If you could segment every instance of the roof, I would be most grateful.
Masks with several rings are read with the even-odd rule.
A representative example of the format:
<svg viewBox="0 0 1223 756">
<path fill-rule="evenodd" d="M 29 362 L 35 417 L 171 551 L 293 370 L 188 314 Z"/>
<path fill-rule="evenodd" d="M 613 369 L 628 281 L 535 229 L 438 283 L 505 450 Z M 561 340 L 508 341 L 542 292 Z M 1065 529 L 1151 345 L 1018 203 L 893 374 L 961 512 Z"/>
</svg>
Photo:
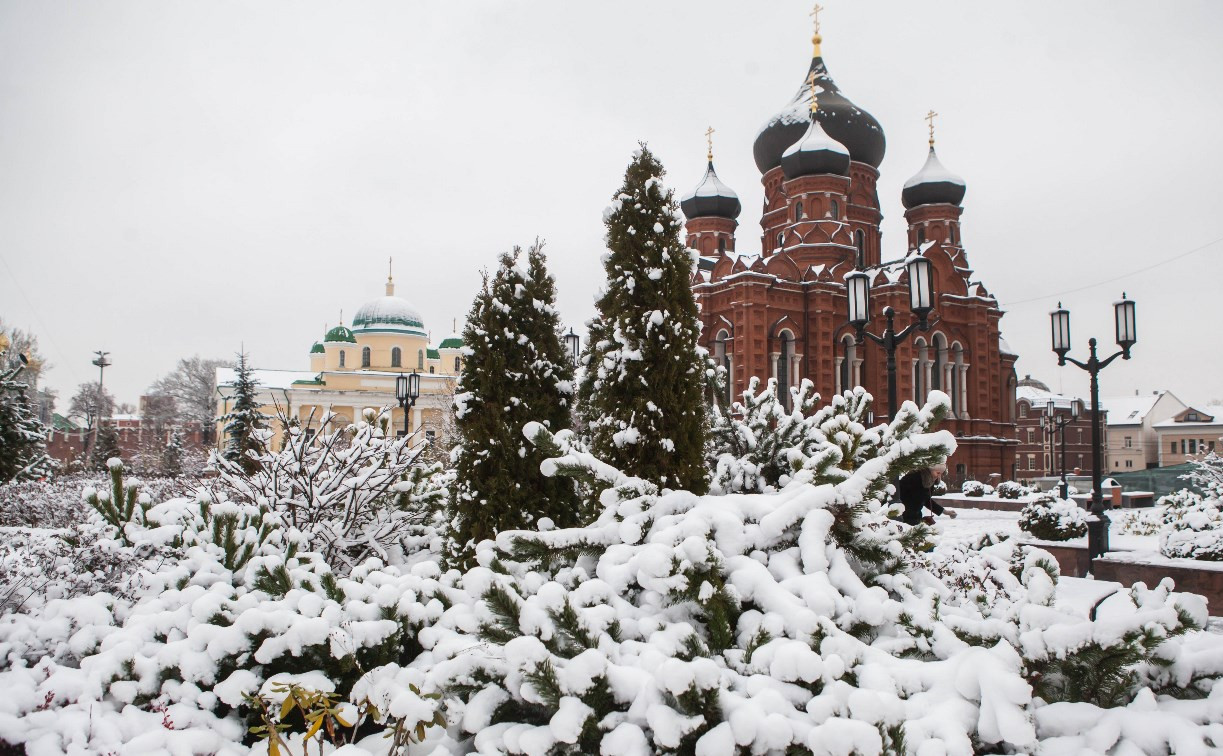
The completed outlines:
<svg viewBox="0 0 1223 756">
<path fill-rule="evenodd" d="M 427 358 L 431 360 L 436 360 L 440 359 L 440 354 L 437 349 L 429 348 L 427 351 Z"/>
<path fill-rule="evenodd" d="M 438 349 L 458 349 L 463 347 L 463 340 L 458 336 L 452 335 L 443 340 L 438 346 Z"/>
<path fill-rule="evenodd" d="M 317 379 L 318 373 L 314 371 L 298 371 L 262 369 L 251 370 L 255 383 L 261 388 L 280 389 L 290 389 L 294 383 L 300 381 L 313 381 Z M 232 386 L 236 380 L 236 370 L 228 367 L 218 367 L 216 374 L 218 387 L 225 386 Z"/>
<path fill-rule="evenodd" d="M 1030 385 L 1021 385 L 1016 388 L 1016 399 L 1026 401 L 1035 407 L 1044 408 L 1051 399 L 1055 402 L 1055 408 L 1064 409 L 1070 409 L 1072 404 L 1077 401 L 1085 405 L 1080 398 L 1066 396 Z"/>
<path fill-rule="evenodd" d="M 324 341 L 328 343 L 357 343 L 352 331 L 346 327 L 339 325 L 331 329 L 326 333 Z"/>
<path fill-rule="evenodd" d="M 354 329 L 358 331 L 406 330 L 415 333 L 423 333 L 423 321 L 418 311 L 404 298 L 393 296 L 384 296 L 364 304 L 357 312 L 352 321 Z"/>
<path fill-rule="evenodd" d="M 1107 425 L 1112 426 L 1138 425 L 1142 424 L 1146 416 L 1166 392 L 1162 391 L 1153 394 L 1100 398 L 1101 407 L 1107 411 Z"/>
</svg>

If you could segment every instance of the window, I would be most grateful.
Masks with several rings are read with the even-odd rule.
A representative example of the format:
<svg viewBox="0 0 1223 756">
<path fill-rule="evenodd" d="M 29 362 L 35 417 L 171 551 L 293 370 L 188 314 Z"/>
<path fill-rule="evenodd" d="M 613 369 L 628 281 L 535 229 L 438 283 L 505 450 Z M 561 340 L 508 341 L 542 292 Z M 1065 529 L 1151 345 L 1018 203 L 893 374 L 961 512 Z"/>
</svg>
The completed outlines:
<svg viewBox="0 0 1223 756">
<path fill-rule="evenodd" d="M 1083 428 L 1079 428 L 1077 431 L 1077 443 L 1081 445 L 1084 443 L 1084 439 Z"/>
<path fill-rule="evenodd" d="M 846 334 L 841 341 L 842 351 L 838 373 L 838 392 L 842 392 L 854 387 L 855 383 L 855 364 L 857 360 L 856 345 L 852 335 Z"/>
<path fill-rule="evenodd" d="M 1027 431 L 1027 443 L 1031 444 L 1035 443 L 1035 433 L 1034 429 L 1030 428 Z"/>
<path fill-rule="evenodd" d="M 956 464 L 956 476 L 958 481 L 964 481 L 967 477 L 966 464 Z"/>
<path fill-rule="evenodd" d="M 725 238 L 718 238 L 718 251 L 723 254 L 726 250 L 726 242 Z"/>
<path fill-rule="evenodd" d="M 857 265 L 860 269 L 865 267 L 865 232 L 859 229 L 855 233 L 855 244 L 857 252 Z"/>
<path fill-rule="evenodd" d="M 460 372 L 461 364 L 460 357 L 455 356 L 454 361 L 454 371 L 456 374 Z"/>
<path fill-rule="evenodd" d="M 1132 468 L 1133 466 L 1133 460 L 1129 459 L 1125 460 L 1125 467 L 1128 468 Z"/>
<path fill-rule="evenodd" d="M 1211 440 L 1208 444 L 1208 450 L 1211 452 L 1215 451 L 1215 441 Z"/>
<path fill-rule="evenodd" d="M 933 340 L 934 348 L 934 363 L 932 367 L 931 380 L 931 389 L 936 390 L 944 390 L 944 376 L 947 354 L 947 349 L 946 338 L 941 333 L 935 335 Z"/>
<path fill-rule="evenodd" d="M 1181 438 L 1180 443 L 1180 453 L 1185 455 L 1186 451 L 1186 440 Z"/>
<path fill-rule="evenodd" d="M 830 199 L 830 217 L 835 220 L 839 220 L 840 216 L 840 211 L 839 202 L 835 199 Z"/>
<path fill-rule="evenodd" d="M 340 350 L 339 355 L 339 367 L 345 367 L 346 361 L 346 353 L 344 350 Z"/>
<path fill-rule="evenodd" d="M 958 237 L 957 228 L 954 223 L 949 225 L 949 239 L 952 244 L 958 244 Z"/>
<path fill-rule="evenodd" d="M 790 364 L 793 353 L 793 335 L 788 331 L 782 331 L 779 335 L 779 352 L 776 365 L 777 393 L 787 411 L 791 410 L 790 383 Z"/>
<path fill-rule="evenodd" d="M 1124 448 L 1133 448 L 1133 441 L 1131 436 L 1124 436 Z"/>
<path fill-rule="evenodd" d="M 1197 454 L 1197 439 L 1189 439 L 1189 454 Z"/>
<path fill-rule="evenodd" d="M 1028 470 L 1036 470 L 1036 465 L 1035 461 L 1036 459 L 1036 454 L 1027 454 L 1027 466 Z"/>
<path fill-rule="evenodd" d="M 929 351 L 924 338 L 918 337 L 914 343 L 916 358 L 913 365 L 913 387 L 914 391 L 913 400 L 919 405 L 923 404 L 928 393 L 927 380 L 926 376 L 929 368 Z"/>
<path fill-rule="evenodd" d="M 801 200 L 796 202 L 794 207 L 793 218 L 795 222 L 802 220 L 805 216 L 803 205 Z"/>
<path fill-rule="evenodd" d="M 924 228 L 918 228 L 916 235 L 918 245 L 924 244 L 926 240 L 926 234 Z"/>
<path fill-rule="evenodd" d="M 726 370 L 726 392 L 724 398 L 728 406 L 733 402 L 734 392 L 734 384 L 732 368 L 732 355 L 729 349 L 729 333 L 724 329 L 719 331 L 715 337 L 714 348 L 714 359 Z"/>
<path fill-rule="evenodd" d="M 423 370 L 425 366 L 425 354 L 424 350 L 418 350 L 417 370 Z"/>
<path fill-rule="evenodd" d="M 402 350 L 398 347 L 394 347 L 391 352 L 391 367 L 402 367 Z"/>
<path fill-rule="evenodd" d="M 1026 402 L 1024 402 L 1019 404 L 1019 417 L 1024 418 L 1028 417 L 1028 406 Z"/>
<path fill-rule="evenodd" d="M 1198 422 L 1199 418 L 1196 412 L 1191 412 L 1186 415 L 1185 420 L 1187 422 Z"/>
<path fill-rule="evenodd" d="M 1047 471 L 1051 471 L 1050 462 L 1050 456 L 1047 452 L 1043 454 L 1044 469 Z"/>
<path fill-rule="evenodd" d="M 429 373 L 434 375 L 435 371 L 435 367 L 437 367 L 433 365 L 429 366 Z"/>
<path fill-rule="evenodd" d="M 780 250 L 784 248 L 784 232 L 779 232 L 776 236 L 776 248 Z"/>
<path fill-rule="evenodd" d="M 1175 440 L 1173 440 L 1170 445 L 1171 446 L 1170 451 L 1171 453 L 1175 454 L 1177 445 Z"/>
<path fill-rule="evenodd" d="M 371 348 L 367 346 L 362 348 L 362 352 L 361 365 L 364 368 L 369 368 L 371 364 Z"/>
</svg>

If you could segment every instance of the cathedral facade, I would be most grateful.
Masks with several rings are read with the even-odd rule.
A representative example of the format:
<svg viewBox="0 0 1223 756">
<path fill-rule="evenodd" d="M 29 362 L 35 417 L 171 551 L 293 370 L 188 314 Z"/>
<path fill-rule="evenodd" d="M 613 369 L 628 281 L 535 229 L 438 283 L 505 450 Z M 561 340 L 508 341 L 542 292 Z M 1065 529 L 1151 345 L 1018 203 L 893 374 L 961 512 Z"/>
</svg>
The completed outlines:
<svg viewBox="0 0 1223 756">
<path fill-rule="evenodd" d="M 904 185 L 901 199 L 907 223 L 907 240 L 885 259 L 880 230 L 883 215 L 876 186 L 885 149 L 885 134 L 876 119 L 845 96 L 828 74 L 816 29 L 813 58 L 803 84 L 788 105 L 767 121 L 754 142 L 754 155 L 765 191 L 760 249 L 738 251 L 736 233 L 741 206 L 736 194 L 716 176 L 710 150 L 708 169 L 696 188 L 682 198 L 689 247 L 700 253 L 700 265 L 693 283 L 703 322 L 702 343 L 729 372 L 728 396 L 739 396 L 753 376 L 777 379 L 781 397 L 805 378 L 824 396 L 862 385 L 876 398 L 876 414 L 886 417 L 888 388 L 885 351 L 868 339 L 859 344 L 848 321 L 846 275 L 860 269 L 871 278 L 869 333 L 882 333 L 884 307 L 894 308 L 897 331 L 910 323 L 909 288 L 904 261 L 910 254 L 923 254 L 931 263 L 935 303 L 928 330 L 915 332 L 896 349 L 898 396 L 922 403 L 931 390 L 942 390 L 952 398 L 952 414 L 941 427 L 956 435 L 959 447 L 948 463 L 953 481 L 1015 477 L 1015 359 L 998 329 L 1003 312 L 983 284 L 974 280 L 961 230 L 965 182 L 942 166 L 934 151 L 933 131 L 926 165 Z"/>
</svg>

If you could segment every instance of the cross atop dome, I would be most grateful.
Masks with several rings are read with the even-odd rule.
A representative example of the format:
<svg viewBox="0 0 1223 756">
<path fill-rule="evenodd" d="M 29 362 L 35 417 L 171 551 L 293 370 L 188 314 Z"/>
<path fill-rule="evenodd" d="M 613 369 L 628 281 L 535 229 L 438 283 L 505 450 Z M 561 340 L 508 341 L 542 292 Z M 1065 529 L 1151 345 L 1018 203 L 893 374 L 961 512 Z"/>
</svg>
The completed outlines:
<svg viewBox="0 0 1223 756">
<path fill-rule="evenodd" d="M 821 52 L 820 47 L 822 40 L 820 29 L 821 29 L 819 15 L 825 8 L 816 2 L 809 15 L 812 17 L 814 26 L 812 40 L 814 57 L 821 57 Z"/>
<path fill-rule="evenodd" d="M 929 126 L 929 144 L 932 148 L 935 143 L 935 138 L 934 134 L 935 130 L 934 124 L 934 120 L 939 114 L 930 109 L 925 117 Z"/>
<path fill-rule="evenodd" d="M 388 257 L 388 276 L 386 284 L 386 297 L 394 296 L 394 286 L 392 273 L 393 261 L 393 257 Z"/>
</svg>

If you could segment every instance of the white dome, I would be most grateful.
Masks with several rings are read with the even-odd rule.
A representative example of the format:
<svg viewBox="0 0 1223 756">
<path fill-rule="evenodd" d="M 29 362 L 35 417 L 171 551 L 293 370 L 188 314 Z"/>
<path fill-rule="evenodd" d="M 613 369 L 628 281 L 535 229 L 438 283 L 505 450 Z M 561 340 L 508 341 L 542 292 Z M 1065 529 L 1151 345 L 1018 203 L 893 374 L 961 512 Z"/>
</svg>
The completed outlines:
<svg viewBox="0 0 1223 756">
<path fill-rule="evenodd" d="M 425 336 L 423 321 L 419 313 L 407 300 L 394 296 L 384 296 L 364 304 L 358 311 L 351 322 L 354 332 L 373 331 L 389 331 L 408 332 Z"/>
</svg>

